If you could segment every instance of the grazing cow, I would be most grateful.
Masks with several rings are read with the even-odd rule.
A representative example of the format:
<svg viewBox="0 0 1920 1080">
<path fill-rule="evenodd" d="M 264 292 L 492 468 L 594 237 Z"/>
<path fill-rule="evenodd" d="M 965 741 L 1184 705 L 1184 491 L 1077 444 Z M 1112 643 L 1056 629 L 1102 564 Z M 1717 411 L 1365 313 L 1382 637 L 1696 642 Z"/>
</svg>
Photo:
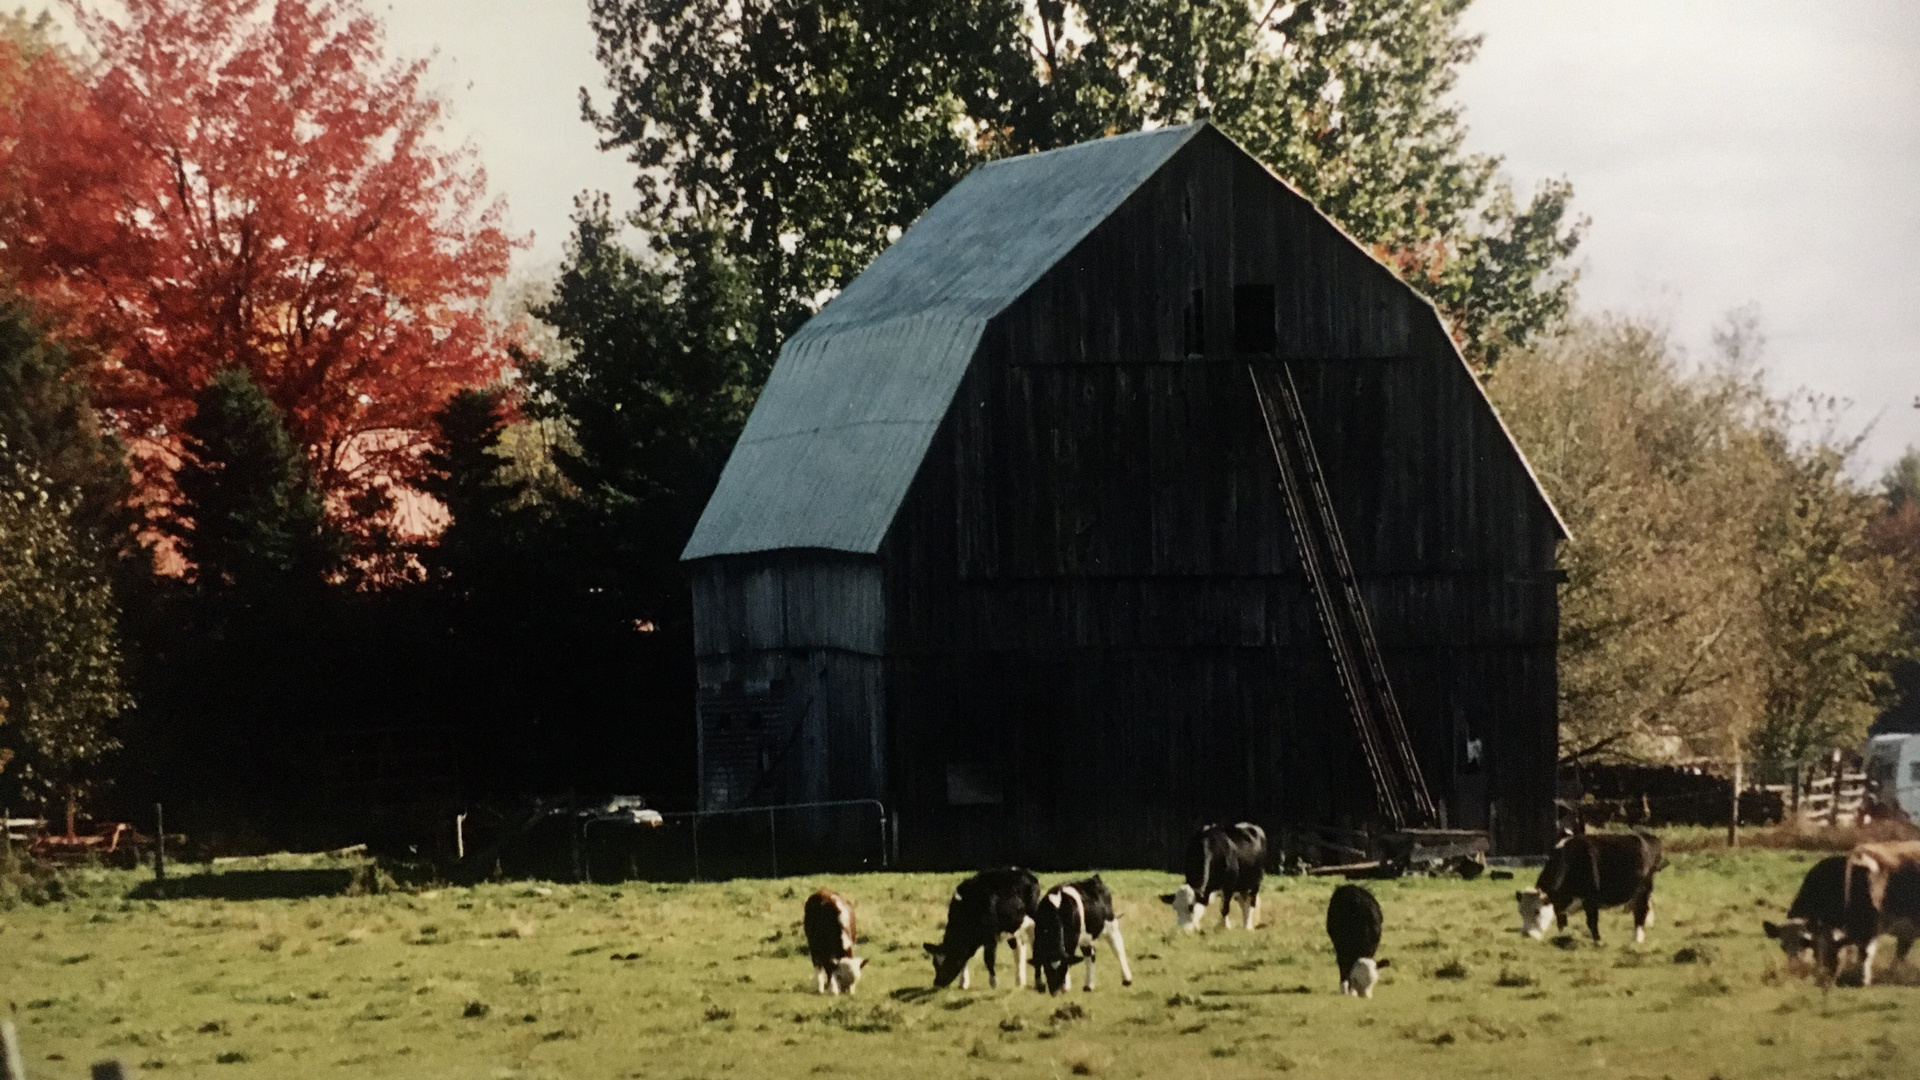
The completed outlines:
<svg viewBox="0 0 1920 1080">
<path fill-rule="evenodd" d="M 1192 837 L 1185 862 L 1186 883 L 1174 892 L 1160 897 L 1172 907 L 1178 928 L 1185 930 L 1196 929 L 1214 894 L 1222 897 L 1222 928 L 1229 928 L 1231 906 L 1237 898 L 1242 905 L 1245 929 L 1254 928 L 1267 853 L 1266 834 L 1259 825 L 1243 822 L 1230 826 L 1209 823 Z"/>
<path fill-rule="evenodd" d="M 1843 884 L 1842 904 L 1850 924 L 1844 927 L 1846 937 L 1861 950 L 1862 986 L 1871 985 L 1874 954 L 1880 934 L 1893 934 L 1897 940 L 1896 961 L 1904 963 L 1915 938 L 1920 936 L 1920 841 L 1864 843 L 1854 847 L 1847 857 L 1848 876 Z M 1837 934 L 1820 932 L 1816 927 L 1815 944 L 1817 955 L 1823 946 L 1836 955 L 1841 941 Z M 1837 960 L 1822 954 L 1821 963 L 1830 971 L 1837 966 Z M 1855 890 L 1864 884 L 1865 897 Z"/>
<path fill-rule="evenodd" d="M 1379 969 L 1389 966 L 1389 961 L 1374 959 L 1382 934 L 1382 911 L 1376 899 L 1367 889 L 1357 885 L 1343 884 L 1331 896 L 1327 911 L 1326 928 L 1335 950 L 1342 994 L 1371 998 Z"/>
<path fill-rule="evenodd" d="M 1651 896 L 1655 873 L 1665 864 L 1659 839 L 1642 833 L 1582 833 L 1563 835 L 1543 868 L 1534 889 L 1516 892 L 1523 933 L 1530 938 L 1541 938 L 1555 919 L 1563 931 L 1574 907 L 1584 907 L 1590 935 L 1599 943 L 1599 909 L 1628 903 L 1634 916 L 1635 942 L 1645 941 L 1645 927 L 1651 920 Z"/>
<path fill-rule="evenodd" d="M 1097 875 L 1087 879 L 1055 886 L 1041 900 L 1034 913 L 1033 965 L 1037 972 L 1036 987 L 1054 995 L 1065 989 L 1070 990 L 1070 967 L 1083 959 L 1088 965 L 1084 990 L 1092 991 L 1096 985 L 1095 940 L 1104 936 L 1119 960 L 1124 986 L 1133 982 L 1117 915 L 1114 911 L 1111 893 Z"/>
<path fill-rule="evenodd" d="M 866 961 L 853 955 L 857 932 L 854 908 L 851 900 L 824 886 L 806 899 L 804 906 L 803 926 L 815 975 L 816 993 L 853 993 Z"/>
<path fill-rule="evenodd" d="M 961 990 L 970 988 L 969 963 L 975 951 L 983 951 L 990 987 L 997 987 L 997 950 L 1003 939 L 1014 952 L 1016 985 L 1026 986 L 1026 966 L 1034 928 L 1032 915 L 1040 900 L 1039 881 L 1031 872 L 1016 867 L 984 871 L 962 882 L 951 897 L 942 944 L 923 946 L 934 963 L 934 984 L 943 989 L 958 977 Z"/>
</svg>

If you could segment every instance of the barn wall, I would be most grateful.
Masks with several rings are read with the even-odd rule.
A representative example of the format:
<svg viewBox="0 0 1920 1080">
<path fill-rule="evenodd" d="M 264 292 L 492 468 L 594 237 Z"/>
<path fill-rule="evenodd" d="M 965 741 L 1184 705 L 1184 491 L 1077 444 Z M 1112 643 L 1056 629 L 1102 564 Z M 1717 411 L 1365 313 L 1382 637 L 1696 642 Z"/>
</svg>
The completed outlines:
<svg viewBox="0 0 1920 1080">
<path fill-rule="evenodd" d="M 901 851 L 911 864 L 964 866 L 1014 858 L 1041 866 L 1170 865 L 1190 828 L 1206 818 L 1246 816 L 1265 822 L 1358 822 L 1370 813 L 1371 793 L 1285 522 L 1246 366 L 1290 359 L 1391 675 L 1431 786 L 1460 824 L 1492 824 L 1502 850 L 1542 850 L 1550 839 L 1555 723 L 1555 526 L 1485 402 L 1424 304 L 1215 133 L 1193 142 L 1037 286 L 993 322 L 883 547 L 891 790 L 902 811 Z M 1235 332 L 1236 285 L 1271 287 L 1273 322 L 1264 335 Z M 1486 750 L 1482 763 L 1463 760 L 1469 738 Z"/>
<path fill-rule="evenodd" d="M 881 743 L 883 704 L 881 656 L 885 622 L 878 560 L 829 552 L 795 551 L 702 560 L 692 566 L 702 809 L 882 796 L 885 789 L 885 753 Z"/>
</svg>

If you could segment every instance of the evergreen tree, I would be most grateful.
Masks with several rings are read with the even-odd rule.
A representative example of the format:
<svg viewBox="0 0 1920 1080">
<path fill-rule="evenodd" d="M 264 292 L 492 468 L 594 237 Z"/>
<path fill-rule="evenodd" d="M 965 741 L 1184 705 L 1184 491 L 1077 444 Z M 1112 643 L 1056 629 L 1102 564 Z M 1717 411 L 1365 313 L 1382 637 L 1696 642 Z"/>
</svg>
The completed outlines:
<svg viewBox="0 0 1920 1080">
<path fill-rule="evenodd" d="M 337 565 L 342 546 L 327 524 L 322 497 L 312 482 L 304 453 L 291 440 L 276 408 L 243 369 L 231 368 L 219 372 L 195 398 L 196 411 L 183 432 L 187 458 L 176 475 L 182 499 L 168 525 L 202 590 L 275 588 L 298 582 L 316 584 Z"/>
<path fill-rule="evenodd" d="M 499 449 L 509 421 L 504 393 L 493 389 L 458 391 L 434 417 L 435 433 L 424 461 L 428 471 L 421 486 L 444 505 L 451 519 L 435 545 L 422 556 L 432 570 L 449 579 L 457 591 L 470 591 L 498 569 L 515 545 L 516 507 L 525 495 L 528 484 L 507 474 L 507 461 Z"/>
<path fill-rule="evenodd" d="M 0 436 L 6 439 L 16 460 L 26 462 L 56 490 L 75 499 L 74 520 L 81 529 L 113 550 L 130 546 L 133 516 L 127 507 L 130 485 L 123 447 L 101 424 L 70 348 L 50 336 L 24 297 L 0 292 Z"/>
</svg>

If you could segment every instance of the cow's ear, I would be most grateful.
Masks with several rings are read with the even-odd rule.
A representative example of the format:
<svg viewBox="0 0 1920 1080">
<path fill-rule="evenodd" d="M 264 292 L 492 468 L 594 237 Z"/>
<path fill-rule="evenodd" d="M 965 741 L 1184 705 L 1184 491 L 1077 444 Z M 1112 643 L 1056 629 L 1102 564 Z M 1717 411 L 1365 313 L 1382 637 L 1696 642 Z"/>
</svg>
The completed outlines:
<svg viewBox="0 0 1920 1080">
<path fill-rule="evenodd" d="M 1778 925 L 1769 921 L 1763 921 L 1763 931 L 1766 937 L 1778 940 L 1782 928 Z"/>
<path fill-rule="evenodd" d="M 929 943 L 923 943 L 923 948 L 928 955 L 938 958 L 940 954 L 940 950 L 935 944 Z"/>
<path fill-rule="evenodd" d="M 1523 901 L 1527 894 L 1525 890 L 1516 890 L 1515 897 L 1516 901 Z"/>
<path fill-rule="evenodd" d="M 1160 897 L 1161 902 L 1170 905 L 1174 903 L 1176 899 L 1176 894 L 1172 893 L 1162 894 Z"/>
<path fill-rule="evenodd" d="M 1390 967 L 1391 963 L 1390 959 L 1377 959 L 1375 965 L 1377 969 L 1384 969 Z"/>
<path fill-rule="evenodd" d="M 868 958 L 851 958 L 851 963 L 854 971 L 862 971 L 868 962 Z"/>
</svg>

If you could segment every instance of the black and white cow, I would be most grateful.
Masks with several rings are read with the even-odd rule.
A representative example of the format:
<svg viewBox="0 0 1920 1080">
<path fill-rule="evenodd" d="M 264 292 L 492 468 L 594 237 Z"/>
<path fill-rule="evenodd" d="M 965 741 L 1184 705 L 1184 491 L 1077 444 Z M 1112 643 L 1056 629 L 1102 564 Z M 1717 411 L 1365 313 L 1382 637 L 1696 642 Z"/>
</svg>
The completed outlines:
<svg viewBox="0 0 1920 1080">
<path fill-rule="evenodd" d="M 852 901 L 824 886 L 806 899 L 803 912 L 803 927 L 815 975 L 816 993 L 852 994 L 867 961 L 853 955 L 858 932 Z"/>
<path fill-rule="evenodd" d="M 1185 884 L 1175 891 L 1160 898 L 1171 906 L 1179 929 L 1195 930 L 1214 895 L 1222 896 L 1222 928 L 1229 928 L 1232 903 L 1237 899 L 1241 903 L 1247 930 L 1255 926 L 1267 852 L 1266 834 L 1260 826 L 1243 821 L 1231 826 L 1210 823 L 1198 830 L 1190 841 L 1185 862 Z"/>
<path fill-rule="evenodd" d="M 1083 880 L 1054 886 L 1040 901 L 1034 913 L 1033 964 L 1037 974 L 1035 986 L 1053 995 L 1070 988 L 1071 966 L 1084 960 L 1088 964 L 1084 989 L 1091 992 L 1096 986 L 1095 940 L 1105 937 L 1118 959 L 1124 985 L 1132 984 L 1132 976 L 1111 894 L 1098 875 Z"/>
<path fill-rule="evenodd" d="M 975 952 L 983 951 L 990 987 L 997 987 L 997 950 L 1003 940 L 1014 952 L 1016 984 L 1026 986 L 1026 966 L 1034 930 L 1033 913 L 1041 898 L 1038 878 L 1020 867 L 986 870 L 963 881 L 951 896 L 942 943 L 923 946 L 934 963 L 934 986 L 944 988 L 958 978 L 961 990 L 970 987 L 969 963 Z"/>
<path fill-rule="evenodd" d="M 1762 922 L 1765 935 L 1778 942 L 1790 963 L 1815 962 L 1830 981 L 1836 973 L 1841 951 L 1850 946 L 1860 950 L 1880 932 L 1878 913 L 1871 903 L 1870 871 L 1864 866 L 1850 866 L 1848 856 L 1838 855 L 1819 860 L 1805 875 L 1783 923 Z"/>
<path fill-rule="evenodd" d="M 1598 943 L 1600 908 L 1629 904 L 1634 918 L 1636 943 L 1645 940 L 1645 926 L 1651 922 L 1651 895 L 1655 874 L 1664 864 L 1661 842 L 1654 836 L 1638 833 L 1579 833 L 1563 835 L 1543 868 L 1534 889 L 1516 892 L 1523 933 L 1531 938 L 1542 938 L 1553 921 L 1564 931 L 1571 911 L 1582 906 L 1592 939 Z"/>
<path fill-rule="evenodd" d="M 1335 950 L 1342 994 L 1371 998 L 1379 969 L 1389 966 L 1389 960 L 1375 958 L 1382 935 L 1383 915 L 1376 898 L 1366 889 L 1358 885 L 1346 884 L 1337 888 L 1330 898 L 1326 920 L 1326 928 Z"/>
</svg>

